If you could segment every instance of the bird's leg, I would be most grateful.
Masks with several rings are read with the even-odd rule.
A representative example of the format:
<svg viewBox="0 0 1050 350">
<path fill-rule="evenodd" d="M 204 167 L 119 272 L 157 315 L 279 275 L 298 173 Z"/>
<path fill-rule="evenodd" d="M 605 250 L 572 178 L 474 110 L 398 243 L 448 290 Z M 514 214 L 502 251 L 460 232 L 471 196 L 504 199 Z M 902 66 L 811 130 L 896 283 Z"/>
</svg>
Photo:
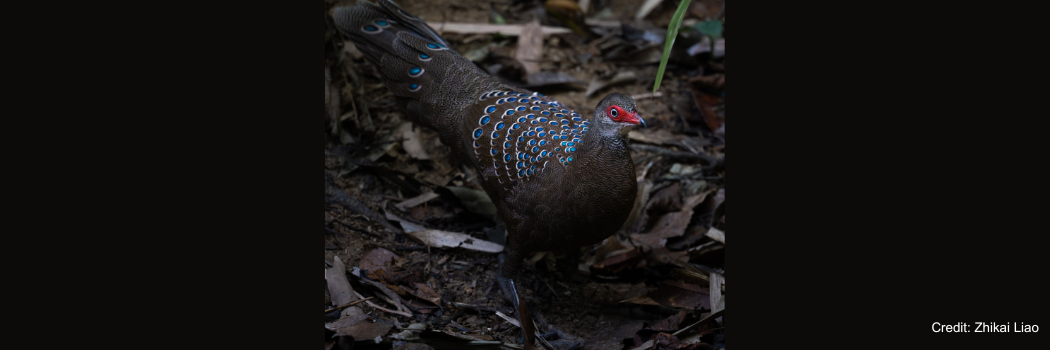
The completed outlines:
<svg viewBox="0 0 1050 350">
<path fill-rule="evenodd" d="M 553 325 L 546 322 L 542 314 L 538 310 L 532 309 L 532 315 L 540 332 L 545 332 L 539 336 L 546 340 L 546 344 L 550 344 L 556 349 L 583 349 L 584 341 L 574 335 L 564 332 Z M 569 276 L 576 272 L 575 264 L 559 264 L 559 266 L 565 266 L 565 270 L 561 271 L 564 276 Z M 578 261 L 580 253 L 576 250 L 570 250 L 568 253 L 568 260 L 573 262 Z"/>
<path fill-rule="evenodd" d="M 517 287 L 517 281 L 520 281 L 520 273 L 523 263 L 524 258 L 521 251 L 517 245 L 515 237 L 508 237 L 507 241 L 508 245 L 506 250 L 507 254 L 502 266 L 501 271 L 497 278 L 498 283 L 503 291 L 504 297 L 514 305 L 522 329 L 524 340 L 524 345 L 526 350 L 535 350 L 534 342 L 535 336 L 535 329 L 531 312 Z"/>
</svg>

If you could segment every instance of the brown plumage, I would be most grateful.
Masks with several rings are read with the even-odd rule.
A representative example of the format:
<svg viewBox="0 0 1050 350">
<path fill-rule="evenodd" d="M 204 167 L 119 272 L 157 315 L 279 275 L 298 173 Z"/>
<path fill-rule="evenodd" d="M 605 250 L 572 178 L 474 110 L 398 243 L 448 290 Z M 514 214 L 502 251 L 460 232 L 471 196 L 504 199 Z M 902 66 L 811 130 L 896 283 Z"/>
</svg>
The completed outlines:
<svg viewBox="0 0 1050 350">
<path fill-rule="evenodd" d="M 634 203 L 637 190 L 634 168 L 627 145 L 626 135 L 631 125 L 645 124 L 637 115 L 635 103 L 629 96 L 613 93 L 604 98 L 592 113 L 578 113 L 541 94 L 504 85 L 480 70 L 471 62 L 448 47 L 448 43 L 423 22 L 387 0 L 380 0 L 378 5 L 364 2 L 351 7 L 335 9 L 334 18 L 341 31 L 377 67 L 385 82 L 412 120 L 437 131 L 443 143 L 478 171 L 482 184 L 508 228 L 507 258 L 501 270 L 500 283 L 505 294 L 516 306 L 523 324 L 527 348 L 532 348 L 533 328 L 528 308 L 517 293 L 515 283 L 526 254 L 537 251 L 567 251 L 598 242 L 614 233 L 625 221 Z"/>
</svg>

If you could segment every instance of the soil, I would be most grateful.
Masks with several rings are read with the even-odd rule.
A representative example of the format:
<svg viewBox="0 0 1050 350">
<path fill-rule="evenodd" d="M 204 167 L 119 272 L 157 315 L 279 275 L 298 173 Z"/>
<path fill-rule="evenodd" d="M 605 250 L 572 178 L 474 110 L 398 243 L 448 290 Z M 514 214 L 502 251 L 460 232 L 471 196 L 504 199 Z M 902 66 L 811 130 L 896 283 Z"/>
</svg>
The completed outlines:
<svg viewBox="0 0 1050 350">
<path fill-rule="evenodd" d="M 589 45 L 598 38 L 586 39 L 575 34 L 559 34 L 544 38 L 543 72 L 563 72 L 585 83 L 631 70 L 636 78 L 586 96 L 586 85 L 552 85 L 534 89 L 580 111 L 590 111 L 607 93 L 618 92 L 637 97 L 637 107 L 650 127 L 630 142 L 647 147 L 632 154 L 647 190 L 634 225 L 628 225 L 604 244 L 580 248 L 580 254 L 543 254 L 527 265 L 519 285 L 532 306 L 551 325 L 584 341 L 587 349 L 628 349 L 655 333 L 642 330 L 685 311 L 681 328 L 711 313 L 712 306 L 686 306 L 624 301 L 655 296 L 680 267 L 659 258 L 667 255 L 710 270 L 724 278 L 724 245 L 705 235 L 711 226 L 724 233 L 724 58 L 702 57 L 671 60 L 657 97 L 651 97 L 658 64 L 633 64 L 627 61 L 607 61 Z M 364 278 L 386 284 L 410 304 L 412 317 L 397 315 L 360 304 L 377 321 L 395 325 L 380 344 L 358 340 L 356 347 L 391 349 L 390 336 L 417 322 L 431 329 L 519 345 L 522 331 L 496 315 L 496 310 L 513 317 L 513 309 L 503 298 L 495 279 L 500 265 L 498 254 L 459 249 L 429 248 L 403 231 L 399 223 L 385 218 L 389 214 L 433 229 L 464 233 L 476 239 L 499 242 L 504 231 L 497 218 L 472 211 L 473 207 L 447 190 L 448 186 L 481 190 L 474 171 L 466 167 L 438 140 L 435 132 L 410 125 L 395 100 L 363 59 L 355 59 L 336 37 L 326 31 L 326 66 L 337 101 L 326 104 L 326 177 L 334 187 L 326 184 L 325 229 L 325 266 L 339 258 L 350 272 L 358 266 Z M 490 2 L 399 0 L 398 6 L 425 20 L 489 24 Z M 641 23 L 633 20 L 642 0 L 591 1 L 609 9 L 601 20 L 623 22 L 640 31 L 665 28 L 676 3 L 666 1 Z M 492 56 L 513 56 L 516 39 L 486 35 L 443 34 L 460 53 L 486 46 L 497 47 L 478 65 L 485 69 L 500 61 Z M 524 23 L 538 12 L 507 0 L 492 2 L 509 23 Z M 631 244 L 631 238 L 660 231 L 664 224 L 681 226 L 681 232 L 656 244 Z M 690 16 L 720 13 L 721 1 L 694 1 Z M 724 343 L 723 324 L 704 325 L 703 344 Z M 394 205 L 431 191 L 440 197 L 403 211 Z M 461 341 L 436 338 L 423 342 L 437 349 L 465 347 Z M 353 289 L 366 297 L 383 295 L 353 276 Z M 624 262 L 609 257 L 628 250 L 638 252 L 637 257 Z M 369 260 L 384 250 L 396 255 L 379 263 Z M 436 303 L 419 296 L 428 287 L 438 297 Z M 354 3 L 350 1 L 326 2 L 326 9 Z M 326 310 L 334 307 L 326 281 Z M 335 106 L 342 122 L 335 126 L 331 106 Z M 693 208 L 682 208 L 689 198 L 698 198 Z M 379 271 L 364 269 L 365 263 L 383 266 Z M 394 309 L 377 297 L 375 305 Z M 708 253 L 689 251 L 706 245 Z M 326 349 L 333 344 L 328 339 L 332 334 L 326 331 Z M 333 199 L 339 190 L 346 200 Z M 543 25 L 559 25 L 551 19 Z M 513 82 L 513 75 L 500 78 Z M 687 215 L 670 215 L 688 210 Z"/>
</svg>

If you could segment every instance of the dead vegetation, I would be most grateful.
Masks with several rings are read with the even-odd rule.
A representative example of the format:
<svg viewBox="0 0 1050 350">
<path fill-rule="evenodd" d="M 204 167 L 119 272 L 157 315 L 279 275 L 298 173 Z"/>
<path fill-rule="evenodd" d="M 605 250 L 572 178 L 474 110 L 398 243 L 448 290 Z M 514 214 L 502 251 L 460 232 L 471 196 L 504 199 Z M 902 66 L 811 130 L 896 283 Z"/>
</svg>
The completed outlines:
<svg viewBox="0 0 1050 350">
<path fill-rule="evenodd" d="M 588 349 L 724 349 L 725 269 L 725 78 L 724 37 L 711 37 L 685 29 L 678 39 L 659 92 L 652 92 L 667 25 L 679 1 L 586 1 L 550 0 L 544 5 L 534 1 L 461 2 L 400 0 L 399 6 L 427 21 L 461 53 L 502 81 L 545 93 L 578 110 L 591 110 L 604 94 L 615 91 L 633 96 L 650 127 L 630 133 L 639 186 L 636 207 L 620 232 L 598 245 L 581 248 L 577 257 L 540 253 L 529 259 L 521 289 L 547 322 L 568 333 L 559 339 L 578 337 L 582 341 L 558 346 L 582 345 Z M 522 331 L 502 316 L 514 315 L 496 283 L 503 231 L 491 202 L 478 184 L 476 172 L 462 165 L 439 140 L 435 132 L 410 124 L 373 70 L 335 30 L 328 11 L 354 2 L 326 1 L 325 178 L 326 348 L 414 348 L 461 349 L 469 346 L 519 348 Z M 692 1 L 683 29 L 711 19 L 724 23 L 724 1 Z"/>
</svg>

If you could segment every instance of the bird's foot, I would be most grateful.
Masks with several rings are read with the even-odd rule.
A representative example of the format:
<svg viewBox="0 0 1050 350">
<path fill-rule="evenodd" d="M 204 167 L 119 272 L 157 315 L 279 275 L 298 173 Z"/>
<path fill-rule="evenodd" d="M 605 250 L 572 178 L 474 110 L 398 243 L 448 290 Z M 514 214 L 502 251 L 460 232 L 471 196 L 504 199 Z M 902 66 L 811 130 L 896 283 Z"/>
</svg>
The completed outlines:
<svg viewBox="0 0 1050 350">
<path fill-rule="evenodd" d="M 563 350 L 571 350 L 582 349 L 584 345 L 584 340 L 563 331 L 553 326 L 547 325 L 545 328 L 550 331 L 549 332 L 541 336 L 552 349 Z"/>
<path fill-rule="evenodd" d="M 532 317 L 532 313 L 518 291 L 514 280 L 501 275 L 497 275 L 497 281 L 503 291 L 504 297 L 510 301 L 514 306 L 515 310 L 518 314 L 518 319 L 521 326 L 524 339 L 523 344 L 526 350 L 532 350 L 536 349 L 534 344 L 535 334 L 535 328 Z"/>
<path fill-rule="evenodd" d="M 498 275 L 497 280 L 504 292 L 506 298 L 511 301 L 518 313 L 518 319 L 522 327 L 523 338 L 522 342 L 527 350 L 536 349 L 535 342 L 537 341 L 542 344 L 543 348 L 554 350 L 567 350 L 582 349 L 584 344 L 583 340 L 546 323 L 544 319 L 540 313 L 530 308 L 518 292 L 515 281 Z M 536 338 L 537 324 L 540 329 L 545 329 L 547 333 Z"/>
</svg>

